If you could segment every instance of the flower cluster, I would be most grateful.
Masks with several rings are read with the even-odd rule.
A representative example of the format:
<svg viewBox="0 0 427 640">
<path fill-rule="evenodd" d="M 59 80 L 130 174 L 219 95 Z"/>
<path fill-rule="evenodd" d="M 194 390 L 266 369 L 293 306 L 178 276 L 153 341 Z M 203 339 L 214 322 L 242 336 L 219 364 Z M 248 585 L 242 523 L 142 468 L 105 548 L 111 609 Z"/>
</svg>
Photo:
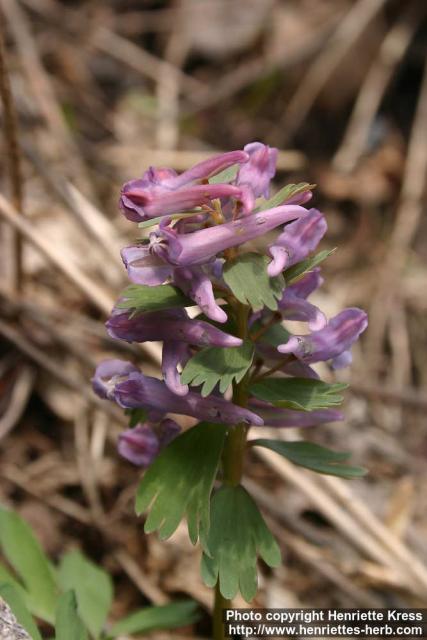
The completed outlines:
<svg viewBox="0 0 427 640">
<path fill-rule="evenodd" d="M 286 272 L 303 261 L 316 249 L 327 228 L 325 216 L 317 210 L 305 207 L 312 195 L 309 185 L 284 191 L 283 200 L 276 197 L 269 201 L 270 182 L 275 173 L 277 150 L 254 141 L 241 151 L 225 153 L 207 160 L 180 174 L 168 168 L 150 168 L 141 178 L 128 182 L 122 189 L 120 207 L 127 219 L 150 229 L 149 237 L 123 249 L 122 256 L 131 283 L 144 286 L 140 290 L 171 284 L 181 292 L 186 304 L 166 304 L 158 310 L 136 311 L 119 300 L 106 325 L 110 337 L 129 342 L 161 341 L 163 345 L 162 360 L 162 379 L 147 376 L 131 363 L 118 360 L 105 361 L 98 366 L 93 381 L 94 392 L 130 411 L 143 411 L 144 419 L 120 436 L 119 452 L 133 463 L 146 467 L 180 430 L 167 414 L 181 414 L 212 423 L 304 427 L 342 419 L 341 413 L 331 408 L 304 412 L 277 406 L 248 394 L 248 402 L 243 406 L 219 391 L 218 384 L 206 398 L 197 387 L 193 390 L 182 381 L 181 370 L 204 348 L 217 348 L 219 355 L 225 349 L 241 349 L 244 341 L 253 341 L 253 356 L 246 373 L 246 380 L 269 375 L 268 366 L 280 375 L 316 380 L 317 375 L 311 364 L 328 360 L 333 368 L 347 366 L 351 360 L 351 347 L 367 326 L 366 313 L 356 308 L 346 309 L 329 320 L 308 298 L 322 283 L 320 268 L 315 266 L 287 284 Z M 252 309 L 247 305 L 247 330 L 245 335 L 239 329 L 236 293 L 224 277 L 226 266 L 242 254 L 242 246 L 276 229 L 280 231 L 266 248 L 266 278 L 283 284 L 276 309 Z M 291 321 L 307 322 L 307 331 L 303 336 L 290 333 Z M 198 311 L 186 311 L 193 305 Z"/>
</svg>

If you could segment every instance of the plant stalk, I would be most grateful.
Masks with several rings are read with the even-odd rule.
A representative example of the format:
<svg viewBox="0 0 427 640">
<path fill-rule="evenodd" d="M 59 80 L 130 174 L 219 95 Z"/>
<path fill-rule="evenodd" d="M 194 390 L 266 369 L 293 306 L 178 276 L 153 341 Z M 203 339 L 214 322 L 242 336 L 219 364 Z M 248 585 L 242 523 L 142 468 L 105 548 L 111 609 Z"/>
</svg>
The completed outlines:
<svg viewBox="0 0 427 640">
<path fill-rule="evenodd" d="M 246 449 L 247 425 L 243 423 L 239 423 L 230 429 L 225 443 L 222 462 L 223 472 L 223 484 L 229 486 L 239 486 L 243 473 L 244 458 Z M 215 590 L 215 597 L 213 619 L 213 636 L 214 640 L 225 640 L 223 617 L 223 610 L 232 606 L 232 602 L 223 597 L 220 590 L 218 581 Z M 248 321 L 249 307 L 238 302 L 236 308 L 237 328 L 238 336 L 244 340 L 248 338 Z M 249 378 L 247 373 L 239 383 L 233 385 L 233 402 L 242 407 L 246 407 L 248 398 L 247 385 Z"/>
</svg>

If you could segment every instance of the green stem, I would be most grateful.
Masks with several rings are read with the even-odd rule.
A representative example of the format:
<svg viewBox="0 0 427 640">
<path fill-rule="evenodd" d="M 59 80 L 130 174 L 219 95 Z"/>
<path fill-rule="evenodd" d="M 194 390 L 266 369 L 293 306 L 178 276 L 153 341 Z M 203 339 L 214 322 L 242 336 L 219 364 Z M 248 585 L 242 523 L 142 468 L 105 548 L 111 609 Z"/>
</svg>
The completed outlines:
<svg viewBox="0 0 427 640">
<path fill-rule="evenodd" d="M 230 429 L 225 443 L 222 462 L 223 472 L 223 484 L 230 486 L 239 486 L 243 473 L 244 458 L 246 449 L 247 425 L 243 423 L 239 423 Z M 213 636 L 214 640 L 225 640 L 223 618 L 223 609 L 232 607 L 232 602 L 224 598 L 220 592 L 218 582 L 215 589 L 215 598 L 213 618 Z M 248 337 L 248 319 L 249 307 L 239 303 L 236 305 L 237 333 L 240 338 L 245 339 Z M 233 402 L 238 405 L 243 407 L 247 406 L 248 395 L 247 390 L 247 385 L 249 376 L 245 375 L 241 382 L 233 386 Z"/>
</svg>

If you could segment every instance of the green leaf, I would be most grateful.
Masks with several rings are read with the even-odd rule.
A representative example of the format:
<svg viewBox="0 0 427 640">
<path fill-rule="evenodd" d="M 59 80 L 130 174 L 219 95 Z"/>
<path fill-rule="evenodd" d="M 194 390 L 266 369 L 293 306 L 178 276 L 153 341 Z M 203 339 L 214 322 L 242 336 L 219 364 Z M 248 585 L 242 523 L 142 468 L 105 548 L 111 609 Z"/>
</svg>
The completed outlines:
<svg viewBox="0 0 427 640">
<path fill-rule="evenodd" d="M 28 594 L 23 587 L 12 575 L 4 566 L 0 564 L 0 584 L 6 583 L 14 587 L 18 591 L 20 596 L 23 600 L 27 604 Z"/>
<path fill-rule="evenodd" d="M 239 589 L 245 601 L 250 602 L 256 594 L 257 586 L 256 562 L 258 554 L 271 567 L 279 566 L 281 559 L 280 549 L 265 523 L 254 501 L 243 487 L 224 486 L 214 494 L 211 504 L 211 525 L 202 560 L 202 578 L 208 586 L 213 587 L 219 579 L 220 593 L 227 599 L 233 598 Z"/>
<path fill-rule="evenodd" d="M 202 211 L 202 209 L 200 209 L 190 212 L 185 212 L 168 215 L 167 218 L 174 221 L 186 218 L 190 218 L 196 215 Z M 138 223 L 138 227 L 141 229 L 149 228 L 153 226 L 157 225 L 163 220 L 165 220 L 165 216 L 161 216 L 149 219 L 145 221 Z"/>
<path fill-rule="evenodd" d="M 209 499 L 216 476 L 224 441 L 228 428 L 223 425 L 200 423 L 180 435 L 169 444 L 148 468 L 138 488 L 136 500 L 136 511 L 139 515 L 151 506 L 145 525 L 146 533 L 158 530 L 160 538 L 165 539 L 173 534 L 181 520 L 186 516 L 190 540 L 195 544 L 200 536 L 206 535 L 209 528 Z"/>
<path fill-rule="evenodd" d="M 279 320 L 277 323 L 272 325 L 266 329 L 259 339 L 261 342 L 265 342 L 271 346 L 276 347 L 287 342 L 292 334 L 283 327 Z M 263 324 L 259 321 L 256 321 L 251 327 L 251 332 L 255 333 L 262 328 Z"/>
<path fill-rule="evenodd" d="M 344 478 L 355 478 L 364 476 L 368 472 L 364 468 L 356 466 L 350 466 L 343 463 L 352 455 L 347 452 L 337 452 L 314 443 L 297 441 L 293 442 L 285 442 L 278 440 L 259 439 L 250 441 L 250 446 L 259 446 L 267 448 L 283 456 L 295 464 L 319 473 L 337 476 Z"/>
<path fill-rule="evenodd" d="M 51 567 L 38 542 L 33 535 L 29 526 L 16 514 L 0 507 L 0 544 L 5 557 L 20 577 L 28 592 L 27 605 L 33 614 L 49 622 L 53 623 L 56 599 L 56 588 Z"/>
<path fill-rule="evenodd" d="M 124 635 L 138 633 L 144 633 L 149 631 L 160 630 L 174 629 L 192 624 L 199 619 L 198 606 L 196 602 L 190 601 L 184 601 L 158 606 L 147 607 L 133 613 L 116 623 L 108 633 L 113 637 Z"/>
<path fill-rule="evenodd" d="M 17 621 L 30 636 L 34 640 L 42 640 L 42 638 L 35 623 L 24 602 L 19 591 L 15 587 L 10 584 L 0 584 L 0 598 L 3 598 L 9 607 Z M 5 624 L 2 620 L 1 622 L 2 628 Z M 10 638 L 14 637 L 11 631 Z M 1 636 L 2 637 L 7 638 L 6 634 Z M 0 629 L 4 632 L 4 629 Z"/>
<path fill-rule="evenodd" d="M 237 299 L 244 304 L 250 304 L 254 310 L 259 310 L 266 306 L 270 309 L 277 310 L 277 299 L 281 298 L 285 284 L 284 279 L 282 275 L 272 278 L 267 275 L 267 266 L 270 260 L 265 256 L 254 253 L 246 253 L 240 255 L 236 258 L 225 263 L 223 271 L 223 276 L 226 283 L 230 288 Z"/>
<path fill-rule="evenodd" d="M 130 285 L 122 292 L 120 301 L 116 304 L 119 309 L 133 309 L 132 316 L 140 313 L 178 307 L 193 306 L 194 302 L 188 298 L 176 286 L 166 284 L 152 287 L 144 285 Z"/>
<path fill-rule="evenodd" d="M 138 423 L 144 423 L 147 419 L 148 413 L 145 409 L 141 408 L 136 408 L 132 409 L 125 409 L 125 415 L 129 416 L 129 427 L 134 428 Z"/>
<path fill-rule="evenodd" d="M 337 395 L 349 386 L 341 383 L 329 384 L 316 379 L 298 378 L 267 378 L 253 384 L 250 388 L 250 392 L 257 398 L 268 402 L 277 407 L 287 408 L 302 411 L 310 411 L 323 409 L 340 405 L 343 400 L 343 396 Z"/>
<path fill-rule="evenodd" d="M 234 164 L 208 179 L 210 184 L 228 183 L 235 179 L 239 169 L 240 165 L 238 164 Z"/>
<path fill-rule="evenodd" d="M 67 591 L 59 597 L 56 613 L 56 622 L 55 626 L 56 636 L 56 640 L 87 640 L 87 633 L 77 613 L 77 606 L 76 597 L 73 591 Z"/>
<path fill-rule="evenodd" d="M 58 569 L 58 579 L 63 590 L 74 590 L 77 599 L 79 615 L 90 632 L 95 638 L 99 636 L 109 611 L 113 595 L 112 581 L 108 573 L 94 564 L 78 551 L 74 550 L 64 555 Z"/>
<path fill-rule="evenodd" d="M 219 391 L 223 394 L 233 381 L 240 382 L 251 365 L 253 359 L 254 349 L 253 343 L 249 340 L 245 340 L 240 347 L 226 348 L 211 347 L 201 350 L 188 361 L 181 375 L 181 380 L 183 384 L 191 384 L 194 386 L 202 385 L 201 396 L 208 396 L 219 382 Z"/>
<path fill-rule="evenodd" d="M 301 279 L 307 272 L 311 271 L 328 257 L 334 253 L 336 250 L 335 248 L 331 250 L 324 250 L 318 253 L 314 256 L 298 263 L 285 270 L 283 274 L 286 282 L 286 286 L 293 284 Z"/>
<path fill-rule="evenodd" d="M 258 206 L 257 211 L 261 211 L 279 206 L 284 203 L 291 198 L 297 195 L 314 189 L 316 185 L 303 182 L 296 184 L 290 184 L 285 186 L 281 189 L 273 196 L 267 200 L 265 200 Z"/>
</svg>

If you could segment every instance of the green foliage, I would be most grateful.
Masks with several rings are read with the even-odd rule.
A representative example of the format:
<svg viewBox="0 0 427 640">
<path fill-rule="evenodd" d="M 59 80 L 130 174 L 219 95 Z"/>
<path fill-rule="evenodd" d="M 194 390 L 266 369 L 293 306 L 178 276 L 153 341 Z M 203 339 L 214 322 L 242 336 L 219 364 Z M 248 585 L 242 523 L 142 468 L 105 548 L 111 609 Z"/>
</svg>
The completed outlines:
<svg viewBox="0 0 427 640">
<path fill-rule="evenodd" d="M 115 636 L 137 633 L 145 633 L 150 631 L 168 629 L 174 629 L 188 625 L 197 621 L 199 617 L 197 610 L 197 603 L 190 601 L 180 601 L 160 606 L 147 607 L 136 612 L 123 619 L 114 625 L 108 635 Z"/>
<path fill-rule="evenodd" d="M 188 298 L 176 286 L 166 284 L 157 286 L 135 285 L 131 285 L 124 289 L 121 295 L 121 299 L 117 304 L 117 308 L 132 310 L 131 317 L 143 312 L 156 311 L 169 308 L 191 306 L 195 303 Z"/>
<path fill-rule="evenodd" d="M 98 638 L 104 625 L 112 602 L 113 588 L 110 576 L 103 570 L 99 568 L 76 549 L 63 556 L 58 569 L 58 579 L 61 587 L 64 591 L 73 590 L 76 596 L 79 614 L 81 618 L 93 637 Z"/>
<path fill-rule="evenodd" d="M 343 398 L 339 393 L 347 388 L 347 384 L 339 383 L 329 384 L 319 380 L 303 378 L 265 378 L 251 385 L 250 390 L 251 394 L 261 400 L 268 402 L 277 407 L 287 408 L 302 411 L 311 411 L 335 407 L 342 403 Z"/>
<path fill-rule="evenodd" d="M 232 599 L 239 589 L 247 603 L 255 596 L 257 585 L 256 561 L 258 553 L 269 566 L 274 567 L 280 565 L 281 557 L 279 547 L 265 523 L 254 501 L 243 487 L 224 486 L 214 494 L 211 504 L 211 525 L 201 565 L 203 581 L 212 588 L 219 578 L 220 591 L 225 598 Z"/>
<path fill-rule="evenodd" d="M 24 629 L 31 636 L 32 640 L 42 640 L 41 636 L 33 619 L 28 610 L 20 591 L 10 584 L 1 583 L 0 586 L 0 597 L 3 598 L 10 608 L 17 621 Z"/>
<path fill-rule="evenodd" d="M 93 638 L 106 637 L 103 630 L 112 601 L 113 589 L 111 578 L 105 571 L 94 564 L 78 551 L 71 551 L 63 557 L 57 570 L 52 568 L 27 524 L 18 515 L 4 509 L 0 509 L 0 541 L 3 552 L 17 573 L 21 576 L 25 586 L 20 585 L 4 566 L 0 564 L 0 594 L 9 606 L 18 621 L 34 640 L 43 640 L 30 613 L 56 626 L 56 640 L 87 640 L 87 629 Z M 148 630 L 174 628 L 195 622 L 197 616 L 196 612 L 197 604 L 191 601 L 183 601 L 160 607 L 150 607 L 140 610 L 116 623 L 108 636 L 137 632 L 142 633 Z M 40 607 L 46 592 L 46 579 L 53 590 L 51 608 L 44 614 Z M 22 544 L 22 553 L 17 552 Z M 16 545 L 12 538 L 16 535 Z"/>
<path fill-rule="evenodd" d="M 234 164 L 215 175 L 210 178 L 209 181 L 210 184 L 228 183 L 235 179 L 237 175 L 239 168 L 239 164 Z"/>
<path fill-rule="evenodd" d="M 52 569 L 39 544 L 33 535 L 29 526 L 16 514 L 0 507 L 0 543 L 4 555 L 23 582 L 26 594 L 25 601 L 31 612 L 49 622 L 53 622 L 54 616 L 57 591 Z"/>
<path fill-rule="evenodd" d="M 293 197 L 314 189 L 316 185 L 303 182 L 303 183 L 294 184 L 290 184 L 285 186 L 281 189 L 273 196 L 267 200 L 263 201 L 255 211 L 260 211 L 272 208 L 279 206 L 283 203 L 286 203 L 286 201 Z"/>
<path fill-rule="evenodd" d="M 333 451 L 312 442 L 284 442 L 281 440 L 269 440 L 265 438 L 260 438 L 257 440 L 251 440 L 249 444 L 254 447 L 264 447 L 281 455 L 300 467 L 304 467 L 312 471 L 342 478 L 360 478 L 368 472 L 362 467 L 352 467 L 344 463 L 349 459 L 351 454 L 347 451 Z"/>
<path fill-rule="evenodd" d="M 88 636 L 82 622 L 77 613 L 77 604 L 76 597 L 73 591 L 67 591 L 58 598 L 56 613 L 56 622 L 55 626 L 56 634 L 56 640 L 87 640 Z M 82 580 L 84 580 L 84 576 L 82 576 Z"/>
<path fill-rule="evenodd" d="M 286 286 L 293 284 L 300 280 L 307 272 L 311 271 L 328 257 L 334 253 L 336 249 L 324 250 L 311 257 L 292 266 L 285 270 L 283 274 L 286 282 Z"/>
<path fill-rule="evenodd" d="M 161 453 L 147 470 L 137 490 L 136 511 L 138 515 L 150 507 L 150 512 L 145 523 L 145 529 L 147 533 L 157 530 L 161 539 L 166 539 L 173 534 L 181 520 L 186 517 L 188 526 L 189 536 L 193 544 L 197 542 L 199 535 L 203 537 L 209 529 L 209 499 L 215 479 L 227 430 L 227 426 L 205 423 L 201 423 L 177 437 Z"/>
<path fill-rule="evenodd" d="M 201 350 L 188 361 L 181 375 L 181 380 L 183 384 L 191 384 L 194 386 L 203 385 L 201 392 L 202 396 L 208 396 L 219 382 L 219 391 L 223 394 L 233 381 L 240 382 L 251 365 L 253 359 L 254 349 L 253 343 L 247 339 L 240 347 L 225 348 L 211 347 Z"/>
<path fill-rule="evenodd" d="M 267 273 L 267 267 L 270 260 L 265 256 L 254 253 L 246 253 L 238 256 L 234 259 L 226 262 L 224 266 L 223 273 L 224 280 L 238 300 L 244 304 L 249 304 L 255 311 L 261 309 L 265 306 L 276 311 L 278 307 L 277 300 L 281 298 L 285 283 L 284 279 L 282 275 L 276 277 L 270 278 Z"/>
</svg>

